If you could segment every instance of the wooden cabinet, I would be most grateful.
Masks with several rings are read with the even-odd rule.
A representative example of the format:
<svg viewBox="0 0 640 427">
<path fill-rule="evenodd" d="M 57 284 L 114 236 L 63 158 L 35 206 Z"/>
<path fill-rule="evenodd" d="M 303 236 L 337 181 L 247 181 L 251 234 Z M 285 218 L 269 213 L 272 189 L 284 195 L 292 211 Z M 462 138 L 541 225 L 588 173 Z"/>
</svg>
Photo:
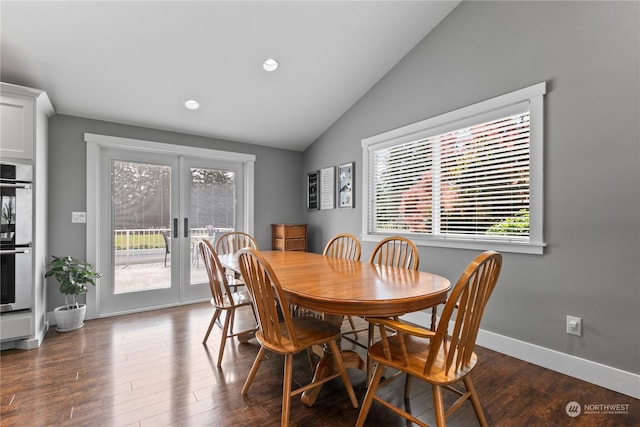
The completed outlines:
<svg viewBox="0 0 640 427">
<path fill-rule="evenodd" d="M 272 224 L 272 250 L 289 251 L 307 251 L 307 224 Z"/>
</svg>

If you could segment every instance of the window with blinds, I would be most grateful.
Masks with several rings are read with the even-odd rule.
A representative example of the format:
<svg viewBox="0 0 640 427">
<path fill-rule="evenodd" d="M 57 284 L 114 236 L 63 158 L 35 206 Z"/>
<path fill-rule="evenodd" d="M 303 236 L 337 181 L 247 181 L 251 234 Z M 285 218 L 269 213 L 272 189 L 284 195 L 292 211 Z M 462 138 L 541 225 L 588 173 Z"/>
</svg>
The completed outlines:
<svg viewBox="0 0 640 427">
<path fill-rule="evenodd" d="M 368 200 L 364 215 L 364 235 L 375 241 L 377 236 L 395 234 L 408 235 L 419 243 L 449 242 L 445 246 L 455 246 L 450 242 L 503 243 L 520 246 L 532 244 L 542 248 L 542 207 L 541 202 L 542 176 L 535 176 L 541 169 L 541 101 L 545 83 L 529 88 L 435 118 L 363 140 Z M 532 99 L 532 92 L 541 99 Z M 523 252 L 538 253 L 536 249 Z M 525 100 L 522 91 L 527 91 Z"/>
</svg>

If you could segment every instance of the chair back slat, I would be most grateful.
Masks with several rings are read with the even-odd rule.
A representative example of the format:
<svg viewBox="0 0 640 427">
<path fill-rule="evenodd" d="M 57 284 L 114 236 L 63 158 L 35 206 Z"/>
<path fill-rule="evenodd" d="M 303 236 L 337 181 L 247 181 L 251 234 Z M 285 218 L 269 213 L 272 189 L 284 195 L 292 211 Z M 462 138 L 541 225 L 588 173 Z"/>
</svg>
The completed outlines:
<svg viewBox="0 0 640 427">
<path fill-rule="evenodd" d="M 207 272 L 212 299 L 213 306 L 221 307 L 229 304 L 234 305 L 233 300 L 224 270 L 212 245 L 208 240 L 201 240 L 198 244 L 199 250 L 201 255 Z"/>
<path fill-rule="evenodd" d="M 219 237 L 216 242 L 216 252 L 219 254 L 237 253 L 241 249 L 249 247 L 254 249 L 258 249 L 255 239 L 250 234 L 237 231 L 232 232 L 227 232 Z"/>
<path fill-rule="evenodd" d="M 370 263 L 417 270 L 419 266 L 419 254 L 417 248 L 413 242 L 406 238 L 398 236 L 384 238 L 375 247 L 370 257 Z"/>
<path fill-rule="evenodd" d="M 451 292 L 440 318 L 435 335 L 431 341 L 431 350 L 427 358 L 424 369 L 425 374 L 429 373 L 438 357 L 440 348 L 446 354 L 444 367 L 447 372 L 452 369 L 456 372 L 470 365 L 480 324 L 486 305 L 498 279 L 502 264 L 502 257 L 499 253 L 492 251 L 486 251 L 475 258 L 467 267 Z M 453 330 L 449 331 L 449 323 L 455 311 Z"/>
<path fill-rule="evenodd" d="M 250 248 L 243 248 L 238 253 L 240 270 L 254 304 L 260 330 L 264 339 L 269 343 L 275 346 L 282 346 L 287 339 L 294 347 L 299 347 L 290 313 L 287 309 L 279 309 L 288 307 L 287 302 L 277 277 L 268 263 L 257 250 Z"/>
<path fill-rule="evenodd" d="M 361 246 L 359 241 L 354 235 L 346 233 L 335 235 L 327 244 L 324 250 L 323 255 L 331 257 L 347 259 L 359 261 L 361 256 Z"/>
</svg>

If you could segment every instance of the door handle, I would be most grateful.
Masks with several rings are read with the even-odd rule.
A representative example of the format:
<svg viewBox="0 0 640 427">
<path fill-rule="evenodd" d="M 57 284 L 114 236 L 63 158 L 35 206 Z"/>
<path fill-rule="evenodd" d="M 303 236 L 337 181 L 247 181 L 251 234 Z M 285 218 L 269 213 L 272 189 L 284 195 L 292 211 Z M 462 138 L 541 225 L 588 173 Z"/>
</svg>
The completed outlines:
<svg viewBox="0 0 640 427">
<path fill-rule="evenodd" d="M 174 218 L 173 221 L 173 238 L 178 238 L 178 218 Z"/>
<path fill-rule="evenodd" d="M 29 246 L 28 248 L 18 249 L 0 250 L 0 255 L 9 255 L 16 254 L 14 255 L 21 254 L 29 254 L 31 253 L 31 249 Z"/>
<path fill-rule="evenodd" d="M 184 218 L 184 236 L 185 238 L 189 237 L 189 222 L 188 218 Z"/>
<path fill-rule="evenodd" d="M 32 188 L 31 184 L 27 183 L 18 183 L 2 182 L 0 185 L 1 188 L 26 189 L 27 190 L 33 189 Z"/>
</svg>

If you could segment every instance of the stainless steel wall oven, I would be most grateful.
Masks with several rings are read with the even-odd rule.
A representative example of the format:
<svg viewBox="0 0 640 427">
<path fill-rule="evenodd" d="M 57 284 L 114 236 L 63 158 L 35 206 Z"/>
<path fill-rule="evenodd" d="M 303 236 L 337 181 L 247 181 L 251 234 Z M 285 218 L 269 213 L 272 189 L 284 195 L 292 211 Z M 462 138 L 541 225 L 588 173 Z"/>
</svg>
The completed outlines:
<svg viewBox="0 0 640 427">
<path fill-rule="evenodd" d="M 0 274 L 1 290 L 0 312 L 6 312 L 31 309 L 33 279 L 32 258 L 32 187 L 33 171 L 31 165 L 17 163 L 1 162 L 0 167 L 0 205 L 1 209 L 0 230 Z"/>
</svg>

